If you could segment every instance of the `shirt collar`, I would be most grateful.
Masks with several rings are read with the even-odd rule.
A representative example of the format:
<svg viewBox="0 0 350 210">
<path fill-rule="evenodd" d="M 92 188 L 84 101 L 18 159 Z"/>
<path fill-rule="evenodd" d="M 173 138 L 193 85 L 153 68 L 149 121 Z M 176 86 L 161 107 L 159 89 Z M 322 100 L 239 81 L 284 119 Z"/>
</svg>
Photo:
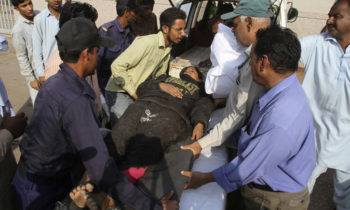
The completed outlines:
<svg viewBox="0 0 350 210">
<path fill-rule="evenodd" d="M 47 14 L 46 13 L 46 17 L 53 16 L 55 18 L 56 18 L 50 11 L 47 7 L 45 10 Z M 62 7 L 63 9 L 63 4 Z"/>
<path fill-rule="evenodd" d="M 114 25 L 116 25 L 117 28 L 119 32 L 124 32 L 125 30 L 121 25 L 118 20 L 118 18 L 117 18 L 113 21 Z"/>
<path fill-rule="evenodd" d="M 328 33 L 326 31 L 324 34 L 323 32 L 324 39 L 327 40 L 331 40 L 335 42 L 337 42 L 335 38 Z"/>
<path fill-rule="evenodd" d="M 63 62 L 60 66 L 60 67 L 63 71 L 61 72 L 70 78 L 75 81 L 75 85 L 82 89 L 82 93 L 89 96 L 93 99 L 97 98 L 96 97 L 95 93 L 91 87 L 90 86 L 85 79 L 79 77 L 69 66 L 64 63 Z"/>
<path fill-rule="evenodd" d="M 158 35 L 158 37 L 159 43 L 158 41 L 159 48 L 163 48 L 164 50 L 165 46 L 165 42 L 164 37 L 162 31 L 159 31 L 157 35 Z"/>
<path fill-rule="evenodd" d="M 260 97 L 258 101 L 259 105 L 259 109 L 261 110 L 277 95 L 285 89 L 296 82 L 298 82 L 295 72 L 293 74 L 283 80 L 277 84 L 268 91 L 264 93 Z"/>
<path fill-rule="evenodd" d="M 335 44 L 339 47 L 342 53 L 344 54 L 344 52 L 342 48 L 336 39 L 337 38 L 335 38 L 331 35 L 328 33 L 326 32 L 322 34 L 324 36 L 324 40 L 333 42 Z M 346 51 L 347 53 L 348 49 L 350 49 L 349 46 L 347 46 Z"/>
<path fill-rule="evenodd" d="M 121 25 L 118 20 L 118 18 L 116 18 L 113 22 L 116 26 L 119 32 L 124 32 L 125 30 L 126 33 L 130 33 L 130 27 L 128 26 L 124 29 Z"/>
<path fill-rule="evenodd" d="M 34 21 L 31 21 L 25 18 L 21 15 L 20 14 L 18 19 L 21 21 L 21 22 L 29 24 L 34 24 Z M 37 10 L 34 10 L 34 17 L 38 14 L 41 12 Z"/>
</svg>

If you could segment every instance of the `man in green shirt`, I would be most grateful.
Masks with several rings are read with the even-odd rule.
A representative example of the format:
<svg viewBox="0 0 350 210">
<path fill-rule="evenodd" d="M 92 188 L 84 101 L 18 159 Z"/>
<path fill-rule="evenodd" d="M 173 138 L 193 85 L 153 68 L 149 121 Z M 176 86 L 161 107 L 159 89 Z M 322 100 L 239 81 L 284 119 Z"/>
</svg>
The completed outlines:
<svg viewBox="0 0 350 210">
<path fill-rule="evenodd" d="M 112 63 L 111 67 L 112 75 L 107 84 L 105 94 L 106 102 L 109 108 L 111 116 L 110 120 L 112 127 L 122 115 L 128 106 L 137 98 L 136 89 L 140 84 L 149 78 L 156 78 L 161 75 L 166 73 L 170 56 L 171 45 L 174 43 L 178 43 L 185 37 L 186 15 L 182 10 L 175 8 L 168 8 L 160 16 L 160 24 L 161 30 L 156 34 L 145 36 L 137 37 L 129 47 Z M 163 84 L 159 87 L 163 90 L 176 97 L 182 97 L 181 91 L 177 88 L 171 85 Z"/>
</svg>

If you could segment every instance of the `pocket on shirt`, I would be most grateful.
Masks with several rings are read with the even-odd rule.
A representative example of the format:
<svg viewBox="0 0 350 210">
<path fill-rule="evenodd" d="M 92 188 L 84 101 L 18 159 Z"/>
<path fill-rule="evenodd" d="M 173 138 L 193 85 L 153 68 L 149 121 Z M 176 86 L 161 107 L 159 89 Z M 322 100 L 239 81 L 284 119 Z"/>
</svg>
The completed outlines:
<svg viewBox="0 0 350 210">
<path fill-rule="evenodd" d="M 106 59 L 111 62 L 113 62 L 121 53 L 121 46 L 117 45 L 113 46 L 112 48 L 108 48 L 106 51 L 105 58 Z"/>
</svg>

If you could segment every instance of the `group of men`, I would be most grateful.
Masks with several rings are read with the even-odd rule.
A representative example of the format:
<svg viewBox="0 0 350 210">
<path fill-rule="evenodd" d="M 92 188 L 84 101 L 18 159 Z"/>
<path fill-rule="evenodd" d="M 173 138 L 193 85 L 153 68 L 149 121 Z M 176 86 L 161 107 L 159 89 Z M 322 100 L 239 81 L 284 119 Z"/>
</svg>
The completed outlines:
<svg viewBox="0 0 350 210">
<path fill-rule="evenodd" d="M 226 103 L 221 120 L 208 134 L 191 144 L 182 146 L 182 150 L 191 150 L 196 158 L 202 149 L 221 145 L 225 142 L 236 144 L 239 154 L 230 162 L 209 173 L 181 171 L 181 175 L 190 177 L 184 188 L 196 188 L 211 182 L 217 182 L 227 193 L 240 188 L 246 209 L 307 209 L 311 192 L 318 176 L 330 168 L 336 169 L 334 175 L 334 201 L 338 210 L 350 209 L 350 165 L 346 155 L 350 147 L 345 126 L 349 121 L 349 64 L 347 50 L 350 40 L 350 0 L 337 0 L 331 8 L 327 22 L 327 32 L 298 40 L 295 34 L 290 30 L 271 25 L 270 2 L 263 0 L 242 0 L 235 10 L 220 16 L 225 20 L 232 20 L 235 43 L 245 61 L 238 60 L 233 69 L 237 81 L 229 84 L 231 91 L 225 99 Z M 143 29 L 138 24 L 139 34 L 135 34 L 129 27 L 137 21 L 142 22 L 141 14 L 151 17 L 150 6 L 143 7 L 133 0 L 117 2 L 117 19 L 96 28 L 93 9 L 80 7 L 78 2 L 68 3 L 62 8 L 61 1 L 47 0 L 48 8 L 37 15 L 33 23 L 35 14 L 31 0 L 11 0 L 21 15 L 13 31 L 13 40 L 22 74 L 26 77 L 29 88 L 40 90 L 36 98 L 32 120 L 26 130 L 20 145 L 22 153 L 13 182 L 18 209 L 52 209 L 57 201 L 63 200 L 82 177 L 85 170 L 93 183 L 116 200 L 134 209 L 178 209 L 178 202 L 170 199 L 171 193 L 158 200 L 152 197 L 131 182 L 120 172 L 114 159 L 110 156 L 99 128 L 100 121 L 95 100 L 97 96 L 91 85 L 84 78 L 94 74 L 96 69 L 100 88 L 109 108 L 112 128 L 121 118 L 128 107 L 139 97 L 137 89 L 143 82 L 158 78 L 167 73 L 171 47 L 185 38 L 186 14 L 177 8 L 166 9 L 160 16 L 160 30 Z M 4 150 L 0 155 L 4 156 L 11 139 L 22 134 L 24 116 L 20 115 L 13 119 L 6 114 L 2 123 L 0 144 L 3 144 L 3 135 L 7 135 Z M 51 54 L 57 45 L 61 69 L 46 80 L 44 70 Z M 156 89 L 164 92 L 175 98 L 182 99 L 184 90 L 170 83 L 158 82 Z M 305 75 L 301 86 L 295 75 L 299 61 L 305 67 Z M 215 87 L 209 94 L 217 95 Z M 13 127 L 18 122 L 19 130 Z M 147 1 L 146 5 L 155 4 Z M 65 7 L 74 4 L 78 6 Z"/>
</svg>

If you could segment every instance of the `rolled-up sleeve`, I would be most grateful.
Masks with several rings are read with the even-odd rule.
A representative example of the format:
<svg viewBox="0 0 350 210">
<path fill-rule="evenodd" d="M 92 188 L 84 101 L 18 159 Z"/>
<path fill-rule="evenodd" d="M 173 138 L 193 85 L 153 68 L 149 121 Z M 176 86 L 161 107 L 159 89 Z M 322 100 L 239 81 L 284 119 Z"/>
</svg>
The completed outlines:
<svg viewBox="0 0 350 210">
<path fill-rule="evenodd" d="M 103 190 L 114 198 L 118 198 L 124 203 L 136 209 L 161 209 L 161 205 L 155 199 L 148 197 L 134 186 L 127 178 L 127 177 L 120 173 L 113 159 L 109 156 L 108 151 L 101 135 L 92 109 L 89 105 L 91 102 L 85 97 L 80 97 L 73 102 L 65 113 L 63 118 L 64 122 L 64 128 L 67 132 L 79 154 L 82 161 L 92 181 L 98 184 Z"/>
<path fill-rule="evenodd" d="M 245 185 L 256 180 L 260 177 L 272 170 L 280 163 L 286 160 L 290 154 L 289 147 L 285 146 L 281 147 L 280 145 L 287 145 L 291 142 L 289 137 L 283 129 L 274 127 L 267 129 L 249 140 L 249 144 L 245 150 L 229 163 L 217 169 L 212 172 L 216 182 L 227 192 L 231 192 L 239 188 L 240 186 Z M 246 138 L 248 134 L 244 133 L 240 138 Z"/>
</svg>

